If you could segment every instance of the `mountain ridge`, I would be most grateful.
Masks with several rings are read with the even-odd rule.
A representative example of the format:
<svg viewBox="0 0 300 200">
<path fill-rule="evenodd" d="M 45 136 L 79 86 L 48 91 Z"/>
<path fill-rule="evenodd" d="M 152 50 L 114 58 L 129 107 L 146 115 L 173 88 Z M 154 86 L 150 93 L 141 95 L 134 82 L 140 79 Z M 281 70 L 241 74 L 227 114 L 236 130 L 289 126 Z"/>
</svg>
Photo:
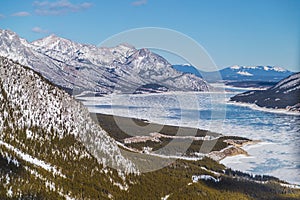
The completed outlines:
<svg viewBox="0 0 300 200">
<path fill-rule="evenodd" d="M 235 65 L 221 69 L 218 71 L 207 72 L 197 69 L 193 66 L 189 65 L 173 65 L 172 67 L 176 69 L 185 73 L 191 73 L 203 78 L 209 82 L 224 82 L 229 85 L 241 85 L 243 86 L 242 82 L 248 82 L 251 86 L 261 82 L 263 84 L 258 86 L 270 85 L 270 87 L 282 79 L 287 77 L 294 73 L 281 67 L 273 66 L 243 66 Z"/>
<path fill-rule="evenodd" d="M 11 31 L 0 30 L 0 55 L 14 60 L 22 64 L 30 67 L 41 74 L 53 83 L 63 88 L 73 90 L 74 93 L 80 93 L 85 90 L 105 94 L 114 92 L 119 93 L 134 93 L 136 89 L 140 88 L 144 85 L 158 84 L 172 91 L 207 91 L 212 88 L 202 79 L 193 75 L 183 73 L 173 69 L 170 63 L 162 57 L 146 49 L 137 49 L 127 44 L 121 44 L 115 47 L 98 47 L 91 45 L 77 43 L 70 40 L 53 35 L 28 43 L 26 40 L 22 39 L 15 33 Z M 154 87 L 153 91 L 157 91 Z"/>
<path fill-rule="evenodd" d="M 263 91 L 250 91 L 231 97 L 230 101 L 246 103 L 254 104 L 260 107 L 272 108 L 279 109 L 285 109 L 291 111 L 300 112 L 300 71 L 299 73 L 295 73 L 280 81 L 274 86 L 267 89 Z"/>
</svg>

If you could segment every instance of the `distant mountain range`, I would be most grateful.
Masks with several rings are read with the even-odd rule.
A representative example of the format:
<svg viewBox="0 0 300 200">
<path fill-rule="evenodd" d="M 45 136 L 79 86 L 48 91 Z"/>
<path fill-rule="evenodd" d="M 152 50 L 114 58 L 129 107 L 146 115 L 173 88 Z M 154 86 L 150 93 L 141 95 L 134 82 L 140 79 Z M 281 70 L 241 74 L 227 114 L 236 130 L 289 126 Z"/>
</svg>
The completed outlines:
<svg viewBox="0 0 300 200">
<path fill-rule="evenodd" d="M 226 84 L 238 87 L 270 87 L 280 80 L 292 74 L 292 72 L 279 67 L 263 66 L 234 66 L 223 69 L 219 71 L 211 72 L 198 71 L 195 67 L 188 65 L 172 65 L 162 57 L 146 49 L 137 49 L 128 44 L 121 44 L 115 47 L 98 47 L 91 45 L 81 44 L 53 35 L 41 39 L 30 43 L 19 37 L 16 33 L 6 30 L 0 30 L 0 56 L 6 57 L 25 65 L 42 74 L 43 76 L 56 85 L 75 95 L 87 91 L 94 94 L 123 93 L 144 93 L 174 91 L 209 91 L 214 89 L 205 81 L 211 82 L 222 81 Z M 221 81 L 218 75 L 221 74 Z"/>
<path fill-rule="evenodd" d="M 220 70 L 221 75 L 224 80 L 241 81 L 264 81 L 277 82 L 284 78 L 285 78 L 293 73 L 293 72 L 287 70 L 280 67 L 268 66 L 239 66 L 235 65 L 235 66 L 230 67 Z"/>
<path fill-rule="evenodd" d="M 285 109 L 289 111 L 296 111 L 300 112 L 300 73 L 296 73 L 282 80 L 274 86 L 266 90 L 262 91 L 249 91 L 235 96 L 230 99 L 231 101 L 254 104 L 261 107 L 281 109 Z"/>
<path fill-rule="evenodd" d="M 172 67 L 177 70 L 187 73 L 193 74 L 204 79 L 209 82 L 217 82 L 222 81 L 229 85 L 240 87 L 268 87 L 272 86 L 276 83 L 282 79 L 287 77 L 294 73 L 290 71 L 280 67 L 266 66 L 237 66 L 237 65 L 225 68 L 221 70 L 217 71 L 209 72 L 205 72 L 197 69 L 193 66 L 187 65 L 173 65 Z M 222 79 L 220 81 L 220 74 Z"/>
<path fill-rule="evenodd" d="M 40 73 L 51 82 L 70 92 L 79 93 L 83 91 L 87 91 L 105 94 L 114 92 L 119 93 L 137 93 L 167 91 L 209 91 L 211 87 L 202 79 L 192 74 L 186 74 L 172 68 L 170 63 L 162 57 L 146 49 L 137 49 L 130 45 L 126 44 L 121 44 L 118 46 L 110 48 L 106 47 L 98 47 L 90 45 L 81 44 L 53 35 L 47 37 L 30 43 L 19 37 L 16 33 L 6 30 L 0 30 L 0 56 L 9 58 L 31 68 Z"/>
</svg>

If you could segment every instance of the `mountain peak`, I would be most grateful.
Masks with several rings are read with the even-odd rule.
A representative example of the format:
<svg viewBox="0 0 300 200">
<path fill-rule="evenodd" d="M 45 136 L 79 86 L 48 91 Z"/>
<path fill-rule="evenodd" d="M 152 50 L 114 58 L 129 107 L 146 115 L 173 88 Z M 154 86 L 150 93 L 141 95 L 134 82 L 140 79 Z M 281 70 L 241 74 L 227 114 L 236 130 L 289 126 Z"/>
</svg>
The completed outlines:
<svg viewBox="0 0 300 200">
<path fill-rule="evenodd" d="M 150 54 L 151 54 L 150 50 L 146 48 L 143 48 L 138 50 L 138 55 L 144 57 Z"/>
<path fill-rule="evenodd" d="M 0 38 L 1 36 L 0 40 L 6 40 L 6 42 L 11 43 L 21 43 L 26 46 L 28 46 L 28 42 L 24 39 L 21 38 L 17 35 L 18 34 L 10 30 L 1 30 L 0 28 Z"/>
<path fill-rule="evenodd" d="M 137 51 L 135 47 L 134 46 L 127 43 L 122 43 L 114 47 L 109 48 L 110 50 L 111 51 L 116 53 L 117 51 L 120 55 L 121 54 L 126 57 L 132 54 Z"/>
<path fill-rule="evenodd" d="M 53 54 L 56 55 L 57 59 L 55 60 L 58 60 L 62 62 L 65 62 L 69 60 L 75 56 L 77 52 L 81 49 L 83 45 L 79 44 L 68 39 L 62 38 L 53 34 L 50 35 L 46 37 L 32 42 L 31 44 L 35 50 L 39 52 L 40 53 L 47 55 L 49 57 L 53 56 Z"/>
<path fill-rule="evenodd" d="M 128 43 L 122 43 L 116 46 L 119 47 L 123 47 L 131 49 L 136 49 L 134 46 Z"/>
<path fill-rule="evenodd" d="M 53 33 L 41 39 L 44 40 L 60 40 L 65 38 L 62 38 Z"/>
<path fill-rule="evenodd" d="M 239 65 L 234 65 L 230 67 L 230 69 L 237 70 L 241 68 Z"/>
<path fill-rule="evenodd" d="M 60 37 L 54 34 L 52 34 L 48 36 L 37 40 L 32 42 L 31 44 L 33 44 L 35 46 L 41 47 L 45 47 L 52 48 L 52 49 L 58 46 L 61 48 L 64 46 L 65 47 L 75 46 L 73 45 L 77 43 L 71 41 L 71 40 Z"/>
<path fill-rule="evenodd" d="M 3 35 L 10 37 L 13 37 L 18 36 L 16 33 L 10 30 L 0 29 L 0 33 L 1 37 Z"/>
</svg>

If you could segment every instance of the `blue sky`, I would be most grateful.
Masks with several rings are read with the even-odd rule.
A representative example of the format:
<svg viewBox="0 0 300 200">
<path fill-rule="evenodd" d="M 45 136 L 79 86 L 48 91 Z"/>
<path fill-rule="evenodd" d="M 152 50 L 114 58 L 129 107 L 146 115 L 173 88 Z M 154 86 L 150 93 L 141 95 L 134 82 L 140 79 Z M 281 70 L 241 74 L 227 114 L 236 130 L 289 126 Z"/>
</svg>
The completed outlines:
<svg viewBox="0 0 300 200">
<path fill-rule="evenodd" d="M 108 37 L 128 29 L 146 27 L 159 27 L 173 29 L 191 37 L 204 47 L 218 66 L 223 67 L 234 65 L 277 65 L 295 71 L 300 71 L 300 0 L 205 0 L 117 0 L 56 0 L 52 1 L 38 0 L 33 1 L 25 0 L 1 0 L 0 5 L 0 28 L 13 30 L 29 41 L 37 39 L 53 33 L 60 36 L 79 42 L 97 45 Z M 174 58 L 169 58 L 171 63 L 180 62 Z"/>
</svg>

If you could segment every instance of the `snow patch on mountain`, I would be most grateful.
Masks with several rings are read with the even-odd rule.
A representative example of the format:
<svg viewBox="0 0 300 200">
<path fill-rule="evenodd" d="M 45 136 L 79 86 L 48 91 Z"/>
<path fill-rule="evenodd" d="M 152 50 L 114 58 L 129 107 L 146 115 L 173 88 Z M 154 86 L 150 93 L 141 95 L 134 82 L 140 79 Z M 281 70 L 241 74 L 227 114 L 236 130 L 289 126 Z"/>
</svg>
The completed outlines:
<svg viewBox="0 0 300 200">
<path fill-rule="evenodd" d="M 231 65 L 230 69 L 236 70 L 240 69 L 240 66 L 236 65 L 232 66 Z"/>
<path fill-rule="evenodd" d="M 236 73 L 244 76 L 252 76 L 254 75 L 248 72 L 243 71 L 239 71 Z"/>
<path fill-rule="evenodd" d="M 18 156 L 22 159 L 37 166 L 41 167 L 46 170 L 52 173 L 54 174 L 52 175 L 58 175 L 64 178 L 66 178 L 65 175 L 62 174 L 60 170 L 56 169 L 56 167 L 52 166 L 49 164 L 43 161 L 36 158 L 33 158 L 32 156 L 25 153 L 24 153 L 18 149 L 17 149 L 11 145 L 0 140 L 0 145 L 2 145 L 6 147 L 8 149 L 13 151 Z"/>
</svg>

